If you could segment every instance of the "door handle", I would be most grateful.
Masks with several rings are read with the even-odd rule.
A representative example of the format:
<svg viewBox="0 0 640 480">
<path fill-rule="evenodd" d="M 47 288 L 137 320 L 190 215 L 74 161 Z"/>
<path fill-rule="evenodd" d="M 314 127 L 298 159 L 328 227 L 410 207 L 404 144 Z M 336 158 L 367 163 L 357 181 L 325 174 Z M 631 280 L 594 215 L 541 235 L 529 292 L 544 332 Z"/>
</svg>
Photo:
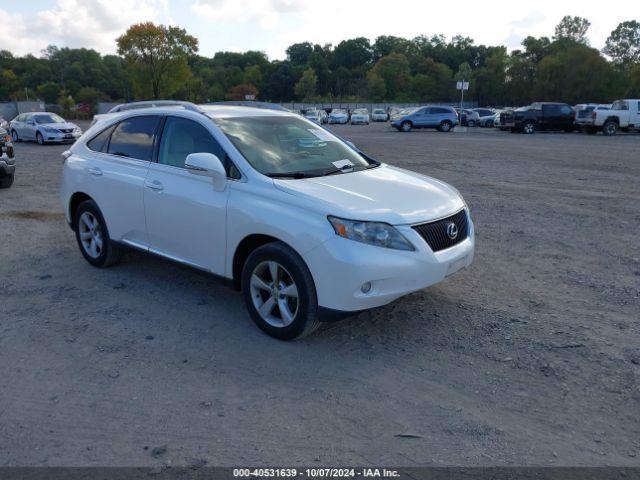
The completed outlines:
<svg viewBox="0 0 640 480">
<path fill-rule="evenodd" d="M 97 176 L 102 176 L 102 174 L 103 174 L 101 169 L 97 167 L 90 167 L 86 170 L 92 175 Z"/>
<path fill-rule="evenodd" d="M 145 182 L 145 186 L 150 189 L 158 192 L 163 190 L 164 187 L 163 187 L 162 183 L 156 180 L 152 180 L 154 181 L 147 181 Z"/>
</svg>

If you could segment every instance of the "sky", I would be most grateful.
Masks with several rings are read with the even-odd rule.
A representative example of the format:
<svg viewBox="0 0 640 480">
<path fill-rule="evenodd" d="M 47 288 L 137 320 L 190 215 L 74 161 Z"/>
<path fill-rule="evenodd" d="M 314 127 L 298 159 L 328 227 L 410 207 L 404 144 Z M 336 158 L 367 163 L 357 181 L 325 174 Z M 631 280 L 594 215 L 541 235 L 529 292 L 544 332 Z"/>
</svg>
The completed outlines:
<svg viewBox="0 0 640 480">
<path fill-rule="evenodd" d="M 503 45 L 510 49 L 518 48 L 525 36 L 552 36 L 555 26 L 564 15 L 576 15 L 588 18 L 593 23 L 588 33 L 590 45 L 602 49 L 609 33 L 623 20 L 640 20 L 640 1 L 625 1 L 617 4 L 620 8 L 612 8 L 605 2 L 590 0 L 538 0 L 534 2 L 496 0 L 492 1 L 464 0 L 441 2 L 422 0 L 129 0 L 23 0 L 18 2 L 0 4 L 0 13 L 5 31 L 0 49 L 6 49 L 18 55 L 30 53 L 37 55 L 48 45 L 92 48 L 104 54 L 115 53 L 115 39 L 133 23 L 149 21 L 180 26 L 199 39 L 201 55 L 211 56 L 218 51 L 235 51 L 258 50 L 266 52 L 270 59 L 285 59 L 287 46 L 302 41 L 335 45 L 344 39 L 363 36 L 373 40 L 380 35 L 393 35 L 410 38 L 420 35 L 444 34 L 448 38 L 458 34 L 472 37 L 476 44 Z"/>
</svg>

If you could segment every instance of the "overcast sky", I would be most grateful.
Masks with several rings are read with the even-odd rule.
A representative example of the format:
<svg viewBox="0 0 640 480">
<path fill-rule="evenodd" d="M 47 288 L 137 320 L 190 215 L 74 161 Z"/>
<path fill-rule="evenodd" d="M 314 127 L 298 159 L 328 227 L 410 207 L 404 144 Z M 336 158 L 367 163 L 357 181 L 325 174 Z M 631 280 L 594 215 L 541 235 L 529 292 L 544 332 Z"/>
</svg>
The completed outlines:
<svg viewBox="0 0 640 480">
<path fill-rule="evenodd" d="M 251 49 L 265 51 L 271 59 L 283 59 L 287 45 L 304 41 L 338 44 L 343 39 L 364 36 L 372 39 L 383 34 L 412 38 L 421 34 L 431 35 L 441 33 L 448 37 L 461 34 L 474 38 L 476 44 L 504 45 L 511 49 L 517 48 L 526 35 L 553 36 L 554 27 L 565 14 L 587 17 L 592 23 L 588 38 L 593 47 L 602 48 L 607 37 L 620 21 L 640 19 L 640 1 L 607 2 L 578 0 L 496 1 L 463 0 L 443 2 L 433 2 L 426 0 L 97 0 L 26 0 L 0 3 L 0 12 L 4 33 L 0 48 L 9 50 L 16 54 L 38 53 L 48 45 L 94 48 L 102 53 L 114 53 L 116 37 L 125 31 L 130 24 L 148 20 L 181 26 L 200 40 L 200 53 L 208 57 L 221 50 L 242 51 Z"/>
</svg>

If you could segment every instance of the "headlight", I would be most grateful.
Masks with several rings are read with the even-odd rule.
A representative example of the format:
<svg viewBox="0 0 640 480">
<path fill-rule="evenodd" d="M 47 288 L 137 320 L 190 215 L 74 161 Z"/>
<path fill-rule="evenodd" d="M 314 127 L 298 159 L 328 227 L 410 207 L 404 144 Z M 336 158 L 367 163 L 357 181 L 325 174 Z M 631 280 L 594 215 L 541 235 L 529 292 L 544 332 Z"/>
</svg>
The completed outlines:
<svg viewBox="0 0 640 480">
<path fill-rule="evenodd" d="M 58 130 L 54 128 L 50 127 L 43 127 L 44 131 L 45 131 L 49 133 L 58 133 Z"/>
<path fill-rule="evenodd" d="M 330 216 L 327 218 L 333 227 L 336 234 L 344 238 L 375 246 L 399 250 L 411 251 L 415 250 L 412 244 L 396 229 L 392 226 L 385 223 L 347 220 Z"/>
</svg>

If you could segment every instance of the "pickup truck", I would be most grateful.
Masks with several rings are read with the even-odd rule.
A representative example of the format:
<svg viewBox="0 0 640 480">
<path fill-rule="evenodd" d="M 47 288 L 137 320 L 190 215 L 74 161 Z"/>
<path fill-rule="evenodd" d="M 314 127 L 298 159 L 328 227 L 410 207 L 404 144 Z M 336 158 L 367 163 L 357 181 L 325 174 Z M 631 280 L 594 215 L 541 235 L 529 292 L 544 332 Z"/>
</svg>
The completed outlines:
<svg viewBox="0 0 640 480">
<path fill-rule="evenodd" d="M 622 100 L 617 100 L 612 104 L 611 109 L 602 111 L 596 110 L 592 111 L 592 123 L 585 127 L 585 131 L 590 134 L 594 134 L 601 130 L 605 136 L 615 135 L 620 130 L 626 131 L 635 130 L 640 131 L 640 100 L 636 99 L 624 99 Z"/>
<path fill-rule="evenodd" d="M 575 126 L 574 122 L 575 112 L 572 107 L 564 103 L 542 102 L 535 102 L 528 106 L 514 110 L 501 113 L 500 118 L 501 129 L 509 129 L 513 132 L 521 132 L 527 134 L 532 134 L 538 130 L 559 131 L 565 131 L 570 132 L 575 130 Z"/>
</svg>

